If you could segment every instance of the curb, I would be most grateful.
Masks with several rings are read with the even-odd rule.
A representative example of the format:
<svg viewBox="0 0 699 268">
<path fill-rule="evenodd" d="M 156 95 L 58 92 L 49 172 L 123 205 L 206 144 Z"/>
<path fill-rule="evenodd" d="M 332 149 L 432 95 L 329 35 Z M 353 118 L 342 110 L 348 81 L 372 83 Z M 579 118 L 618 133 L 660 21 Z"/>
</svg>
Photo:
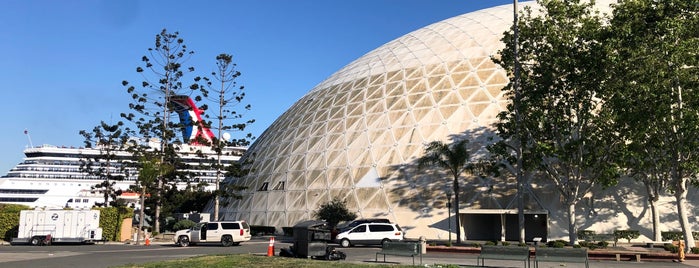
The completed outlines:
<svg viewBox="0 0 699 268">
<path fill-rule="evenodd" d="M 588 250 L 588 255 L 591 260 L 617 260 L 617 254 L 619 254 L 622 260 L 635 260 L 635 255 L 638 254 L 642 260 L 675 260 L 679 257 L 676 253 L 664 252 L 642 251 L 621 250 Z M 480 248 L 470 247 L 450 246 L 452 247 L 442 246 L 427 246 L 427 252 L 459 253 L 470 254 L 480 254 Z M 685 253 L 685 260 L 699 260 L 699 254 Z M 530 250 L 532 255 L 535 256 L 535 250 Z"/>
</svg>

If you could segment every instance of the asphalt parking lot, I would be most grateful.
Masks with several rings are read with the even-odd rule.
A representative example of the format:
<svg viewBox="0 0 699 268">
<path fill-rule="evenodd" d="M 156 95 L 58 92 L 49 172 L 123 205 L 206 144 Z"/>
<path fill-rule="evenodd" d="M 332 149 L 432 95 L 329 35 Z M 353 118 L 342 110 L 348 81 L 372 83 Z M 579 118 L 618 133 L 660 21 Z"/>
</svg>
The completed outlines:
<svg viewBox="0 0 699 268">
<path fill-rule="evenodd" d="M 217 245 L 197 246 L 183 248 L 176 246 L 169 241 L 157 242 L 149 246 L 118 243 L 113 243 L 89 245 L 55 245 L 39 247 L 35 246 L 5 245 L 0 245 L 0 267 L 23 267 L 27 268 L 42 267 L 52 268 L 61 267 L 79 268 L 84 267 L 111 267 L 119 265 L 150 262 L 183 258 L 213 254 L 251 254 L 266 255 L 270 239 L 263 237 L 255 237 L 251 241 L 243 243 L 239 246 L 223 247 Z M 699 261 L 693 260 L 680 263 L 667 260 L 661 261 L 645 261 L 641 262 L 629 261 L 604 261 L 590 260 L 590 267 L 608 268 L 679 267 L 699 267 Z M 438 252 L 428 252 L 422 259 L 423 265 L 430 266 L 436 264 L 457 264 L 463 266 L 475 266 L 477 254 Z M 337 249 L 346 254 L 347 258 L 344 262 L 351 262 L 375 264 L 376 254 L 378 247 L 353 247 Z M 516 261 L 486 261 L 487 267 L 522 267 L 523 263 Z M 391 264 L 412 264 L 412 257 L 394 256 L 388 255 L 385 260 Z M 568 268 L 577 267 L 584 267 L 584 264 L 561 263 L 543 263 L 538 266 L 542 268 L 564 267 Z M 291 244 L 289 240 L 277 239 L 275 245 L 275 254 L 278 255 L 281 248 L 288 248 Z M 416 257 L 416 264 L 420 262 Z M 533 268 L 535 263 L 530 263 Z M 379 257 L 380 262 L 384 259 Z"/>
</svg>

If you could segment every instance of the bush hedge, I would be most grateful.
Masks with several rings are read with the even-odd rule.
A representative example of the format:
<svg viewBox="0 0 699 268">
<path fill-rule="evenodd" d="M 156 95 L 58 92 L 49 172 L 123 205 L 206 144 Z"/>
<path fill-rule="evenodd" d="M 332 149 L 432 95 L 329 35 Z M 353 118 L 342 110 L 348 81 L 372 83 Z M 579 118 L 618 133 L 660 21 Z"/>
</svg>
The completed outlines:
<svg viewBox="0 0 699 268">
<path fill-rule="evenodd" d="M 676 241 L 683 240 L 684 236 L 683 232 L 679 231 L 667 231 L 665 232 L 661 232 L 661 236 L 664 242 L 669 240 L 672 241 Z M 699 232 L 692 232 L 692 235 L 695 240 L 699 240 Z"/>
<path fill-rule="evenodd" d="M 100 226 L 103 232 L 103 239 L 110 241 L 115 241 L 119 240 L 120 236 L 121 226 L 123 219 L 128 218 L 133 218 L 134 213 L 132 208 L 124 207 L 103 207 L 101 208 L 92 208 L 100 211 Z"/>
<path fill-rule="evenodd" d="M 627 240 L 627 243 L 630 243 L 630 240 L 633 239 L 640 237 L 640 232 L 637 230 L 615 230 L 613 233 L 617 240 L 622 238 Z"/>
<path fill-rule="evenodd" d="M 579 230 L 577 233 L 577 238 L 580 240 L 589 240 L 596 234 L 595 231 L 589 230 Z"/>
<path fill-rule="evenodd" d="M 547 244 L 548 247 L 558 248 L 562 248 L 566 246 L 567 244 L 567 242 L 563 240 L 557 240 L 553 241 L 549 241 Z"/>
<path fill-rule="evenodd" d="M 12 239 L 17 237 L 19 224 L 20 212 L 22 210 L 26 210 L 30 209 L 29 207 L 24 205 L 6 204 L 0 204 L 0 237 L 2 240 L 10 242 Z"/>
</svg>

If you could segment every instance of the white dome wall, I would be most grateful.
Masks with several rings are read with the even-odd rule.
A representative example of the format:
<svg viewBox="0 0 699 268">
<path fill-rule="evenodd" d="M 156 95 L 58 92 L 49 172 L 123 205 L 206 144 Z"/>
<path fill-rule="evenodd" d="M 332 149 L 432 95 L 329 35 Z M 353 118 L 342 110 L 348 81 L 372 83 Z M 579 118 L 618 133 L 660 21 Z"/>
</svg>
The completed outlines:
<svg viewBox="0 0 699 268">
<path fill-rule="evenodd" d="M 512 5 L 504 5 L 462 15 L 436 23 L 410 33 L 386 44 L 352 62 L 315 87 L 275 121 L 248 150 L 245 157 L 254 160 L 249 176 L 234 183 L 248 187 L 241 200 L 229 200 L 230 204 L 222 209 L 224 219 L 245 219 L 253 225 L 288 227 L 310 218 L 319 205 L 337 197 L 346 200 L 350 209 L 362 217 L 386 217 L 405 228 L 409 237 L 425 236 L 429 239 L 446 239 L 448 222 L 444 191 L 450 187 L 445 175 L 415 169 L 415 160 L 422 155 L 426 143 L 436 140 L 449 142 L 454 136 L 466 136 L 474 145 L 474 150 L 481 150 L 499 111 L 504 109 L 507 102 L 501 90 L 509 81 L 503 69 L 492 62 L 491 57 L 505 46 L 499 40 L 512 23 Z M 486 208 L 511 208 L 515 192 L 512 181 L 463 178 L 461 209 Z M 527 209 L 548 209 L 550 214 L 549 239 L 567 237 L 567 223 L 557 193 L 544 184 L 532 186 L 545 190 L 527 198 Z M 619 209 L 595 211 L 582 205 L 580 209 L 582 226 L 601 229 L 635 227 L 624 217 L 612 217 Z M 648 218 L 650 214 L 638 209 L 648 205 L 637 203 L 640 198 L 627 194 L 619 198 L 633 201 L 627 214 Z M 606 216 L 601 223 L 594 222 L 600 215 Z"/>
</svg>

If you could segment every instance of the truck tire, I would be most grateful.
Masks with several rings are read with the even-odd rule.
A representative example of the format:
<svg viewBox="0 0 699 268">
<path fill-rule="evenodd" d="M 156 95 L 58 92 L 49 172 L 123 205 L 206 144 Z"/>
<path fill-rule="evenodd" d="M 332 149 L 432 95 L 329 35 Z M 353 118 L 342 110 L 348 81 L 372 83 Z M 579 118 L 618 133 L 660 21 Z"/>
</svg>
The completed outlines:
<svg viewBox="0 0 699 268">
<path fill-rule="evenodd" d="M 43 239 L 42 238 L 38 236 L 35 236 L 30 239 L 30 244 L 36 246 L 38 246 L 42 244 L 43 243 Z"/>
<path fill-rule="evenodd" d="M 228 235 L 224 235 L 221 240 L 222 245 L 225 247 L 229 247 L 233 245 L 234 243 L 232 236 Z"/>
<path fill-rule="evenodd" d="M 350 247 L 351 245 L 350 240 L 349 240 L 346 238 L 345 238 L 341 240 L 340 245 L 344 248 Z"/>
<path fill-rule="evenodd" d="M 186 247 L 190 245 L 190 242 L 189 237 L 185 236 L 180 236 L 178 239 L 178 244 L 182 247 Z"/>
</svg>

